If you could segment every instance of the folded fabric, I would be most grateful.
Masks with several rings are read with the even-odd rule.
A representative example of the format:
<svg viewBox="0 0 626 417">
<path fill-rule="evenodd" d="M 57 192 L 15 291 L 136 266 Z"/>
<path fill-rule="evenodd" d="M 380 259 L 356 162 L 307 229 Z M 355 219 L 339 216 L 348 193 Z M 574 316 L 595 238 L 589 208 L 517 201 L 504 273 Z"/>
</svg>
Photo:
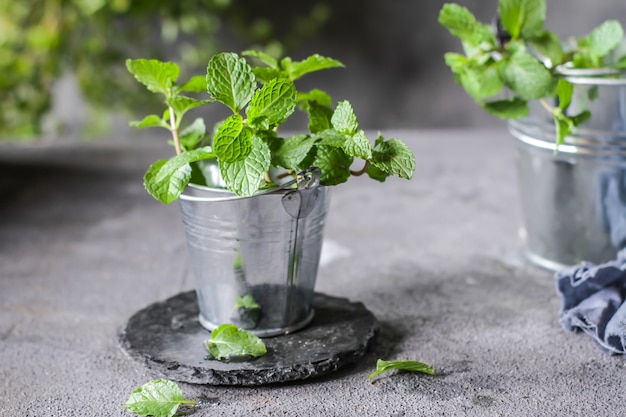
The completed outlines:
<svg viewBox="0 0 626 417">
<path fill-rule="evenodd" d="M 567 331 L 583 331 L 592 337 L 603 350 L 616 354 L 626 354 L 626 287 L 626 248 L 619 252 L 616 260 L 600 265 L 596 265 L 586 262 L 566 269 L 555 274 L 557 293 L 561 296 L 562 305 L 559 317 L 560 322 Z"/>
<path fill-rule="evenodd" d="M 624 248 L 626 245 L 626 216 L 624 215 L 626 207 L 626 183 L 625 172 L 621 169 L 617 171 L 603 172 L 599 175 L 601 184 L 598 187 L 601 197 L 594 200 L 600 203 L 599 212 L 603 212 L 609 231 L 610 240 L 613 246 L 619 248 Z"/>
</svg>

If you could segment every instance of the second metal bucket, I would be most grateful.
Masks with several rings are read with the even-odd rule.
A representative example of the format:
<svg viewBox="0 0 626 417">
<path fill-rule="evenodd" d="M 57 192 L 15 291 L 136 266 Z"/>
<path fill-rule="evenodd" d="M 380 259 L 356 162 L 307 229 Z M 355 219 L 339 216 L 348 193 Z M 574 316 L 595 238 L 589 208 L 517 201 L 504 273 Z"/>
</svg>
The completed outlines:
<svg viewBox="0 0 626 417">
<path fill-rule="evenodd" d="M 313 318 L 312 302 L 323 238 L 323 232 L 329 199 L 329 190 L 319 185 L 319 170 L 314 169 L 298 175 L 298 180 L 272 191 L 261 192 L 251 197 L 239 197 L 223 189 L 194 186 L 190 186 L 181 197 L 181 210 L 185 224 L 192 269 L 196 284 L 201 324 L 210 330 L 224 323 L 233 323 L 261 337 L 272 336 L 293 332 L 307 325 Z"/>
<path fill-rule="evenodd" d="M 615 259 L 617 252 L 626 245 L 626 79 L 618 73 L 589 70 L 585 71 L 570 70 L 563 75 L 575 86 L 574 98 L 570 107 L 571 115 L 587 109 L 593 113 L 591 119 L 565 139 L 565 144 L 556 149 L 554 124 L 550 116 L 535 102 L 529 117 L 520 121 L 510 121 L 509 128 L 516 141 L 515 155 L 524 222 L 525 248 L 528 257 L 532 262 L 548 269 L 555 270 L 584 261 L 600 263 Z"/>
</svg>

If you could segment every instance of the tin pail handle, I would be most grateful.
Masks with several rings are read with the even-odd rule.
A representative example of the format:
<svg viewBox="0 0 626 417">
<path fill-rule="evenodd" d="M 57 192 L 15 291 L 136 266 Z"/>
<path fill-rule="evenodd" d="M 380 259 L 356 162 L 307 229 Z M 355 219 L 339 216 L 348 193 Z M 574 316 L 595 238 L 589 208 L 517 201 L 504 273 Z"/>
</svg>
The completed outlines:
<svg viewBox="0 0 626 417">
<path fill-rule="evenodd" d="M 298 219 L 306 217 L 313 209 L 316 201 L 319 195 L 319 191 L 321 171 L 318 167 L 313 167 L 297 173 L 296 180 L 297 188 L 286 193 L 282 198 L 282 204 L 285 211 L 294 218 Z"/>
</svg>

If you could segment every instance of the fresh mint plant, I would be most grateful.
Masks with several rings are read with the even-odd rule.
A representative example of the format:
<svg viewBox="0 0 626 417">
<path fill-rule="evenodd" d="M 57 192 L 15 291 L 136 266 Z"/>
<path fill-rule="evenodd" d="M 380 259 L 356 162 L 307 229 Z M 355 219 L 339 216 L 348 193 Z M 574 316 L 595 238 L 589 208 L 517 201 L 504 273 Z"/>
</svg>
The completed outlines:
<svg viewBox="0 0 626 417">
<path fill-rule="evenodd" d="M 131 395 L 125 404 L 125 408 L 134 413 L 142 416 L 165 417 L 170 417 L 174 416 L 181 405 L 196 405 L 196 402 L 185 400 L 181 389 L 175 382 L 165 379 L 153 380 L 132 391 Z"/>
<path fill-rule="evenodd" d="M 315 54 L 301 61 L 295 61 L 288 57 L 278 60 L 260 51 L 246 51 L 240 55 L 233 53 L 221 53 L 212 57 L 208 63 L 206 77 L 196 76 L 186 82 L 178 83 L 180 69 L 175 63 L 141 59 L 126 61 L 127 68 L 150 92 L 163 94 L 166 110 L 162 115 L 150 115 L 130 125 L 140 128 L 159 127 L 170 130 L 176 155 L 168 160 L 160 160 L 151 165 L 144 177 L 144 184 L 149 193 L 164 203 L 170 203 L 178 198 L 191 181 L 205 186 L 201 161 L 216 160 L 227 189 L 240 196 L 251 196 L 261 189 L 277 187 L 283 178 L 314 166 L 321 169 L 321 183 L 328 186 L 343 183 L 352 175 L 368 174 L 372 178 L 383 182 L 389 175 L 410 179 L 415 169 L 415 157 L 405 143 L 397 139 L 386 140 L 380 134 L 372 145 L 359 125 L 351 104 L 343 100 L 333 107 L 331 96 L 318 88 L 308 92 L 297 91 L 294 82 L 310 72 L 344 66 L 340 61 Z M 201 117 L 185 125 L 182 120 L 189 110 L 219 102 L 232 112 L 226 119 L 218 121 L 210 131 Z M 286 137 L 279 136 L 279 129 L 297 109 L 306 113 L 309 120 L 307 132 Z M 363 160 L 363 168 L 352 170 L 355 159 Z M 194 95 L 206 91 L 210 96 L 200 100 Z M 260 65 L 251 66 L 246 57 Z"/>
<path fill-rule="evenodd" d="M 573 85 L 562 77 L 562 68 L 597 68 L 609 65 L 606 58 L 620 45 L 625 34 L 619 22 L 612 20 L 604 22 L 589 34 L 576 40 L 572 44 L 564 46 L 555 34 L 545 29 L 546 0 L 499 0 L 498 6 L 499 26 L 504 30 L 494 31 L 491 26 L 477 21 L 475 17 L 467 8 L 453 3 L 445 4 L 440 12 L 439 23 L 448 29 L 452 35 L 461 40 L 464 53 L 445 53 L 445 61 L 455 75 L 457 81 L 474 100 L 488 112 L 503 119 L 516 119 L 526 117 L 529 112 L 528 100 L 539 100 L 544 108 L 551 114 L 555 124 L 557 145 L 562 144 L 573 129 L 586 121 L 592 115 L 587 111 L 572 115 L 568 110 L 574 91 Z M 624 67 L 624 58 L 616 61 L 615 68 Z M 502 97 L 504 90 L 508 91 L 508 97 Z"/>
<path fill-rule="evenodd" d="M 266 347 L 262 340 L 247 330 L 239 328 L 235 325 L 231 324 L 223 324 L 212 331 L 211 338 L 205 341 L 205 345 L 211 356 L 216 359 L 222 361 L 233 361 L 246 360 L 262 356 L 267 353 Z"/>
<path fill-rule="evenodd" d="M 384 372 L 396 369 L 405 371 L 426 373 L 427 374 L 432 375 L 436 374 L 434 368 L 424 363 L 413 360 L 404 360 L 386 361 L 378 358 L 375 371 L 369 375 L 368 379 L 371 380 L 378 375 Z"/>
</svg>

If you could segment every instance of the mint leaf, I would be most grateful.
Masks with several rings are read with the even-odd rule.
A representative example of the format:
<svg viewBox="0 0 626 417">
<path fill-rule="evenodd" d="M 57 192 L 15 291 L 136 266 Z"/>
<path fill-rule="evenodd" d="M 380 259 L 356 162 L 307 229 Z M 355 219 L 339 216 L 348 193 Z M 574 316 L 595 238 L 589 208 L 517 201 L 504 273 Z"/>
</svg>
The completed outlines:
<svg viewBox="0 0 626 417">
<path fill-rule="evenodd" d="M 255 77 L 250 66 L 245 59 L 233 53 L 220 53 L 210 59 L 207 69 L 207 91 L 217 100 L 221 102 L 231 109 L 234 113 L 238 113 L 243 109 L 253 96 L 256 90 L 256 84 Z"/>
<path fill-rule="evenodd" d="M 562 110 L 566 109 L 571 103 L 573 97 L 574 89 L 573 84 L 564 79 L 559 79 L 557 86 L 557 96 L 559 100 L 559 108 Z"/>
<path fill-rule="evenodd" d="M 551 74 L 537 59 L 523 48 L 518 48 L 509 59 L 501 61 L 500 70 L 500 75 L 505 85 L 525 99 L 538 99 L 550 95 L 555 85 L 555 82 Z"/>
<path fill-rule="evenodd" d="M 378 139 L 373 151 L 371 163 L 384 172 L 390 175 L 395 175 L 405 179 L 411 179 L 416 166 L 415 158 L 413 154 L 406 144 L 397 139 L 391 139 L 386 141 Z"/>
<path fill-rule="evenodd" d="M 561 41 L 556 34 L 545 30 L 539 32 L 527 42 L 541 56 L 549 59 L 552 66 L 560 64 L 563 59 L 564 52 Z"/>
<path fill-rule="evenodd" d="M 245 127 L 242 116 L 238 114 L 233 114 L 222 123 L 215 135 L 213 141 L 214 150 L 220 161 L 227 162 L 233 162 L 241 160 L 247 156 L 252 151 L 252 132 Z"/>
<path fill-rule="evenodd" d="M 438 21 L 441 25 L 448 29 L 452 35 L 462 40 L 471 41 L 474 35 L 475 27 L 478 23 L 473 13 L 467 8 L 457 4 L 452 3 L 444 4 L 439 14 Z"/>
<path fill-rule="evenodd" d="M 197 146 L 200 142 L 206 135 L 206 127 L 203 119 L 199 117 L 194 120 L 195 121 L 179 133 L 179 140 L 182 146 L 186 150 L 190 150 Z"/>
<path fill-rule="evenodd" d="M 460 39 L 465 47 L 468 54 L 472 54 L 470 50 L 479 46 L 480 44 L 485 43 L 489 46 L 496 46 L 496 39 L 494 34 L 490 27 L 477 21 L 474 15 L 465 7 L 455 4 L 448 3 L 443 6 L 439 14 L 438 20 L 440 24 L 448 29 L 452 35 Z"/>
<path fill-rule="evenodd" d="M 178 64 L 170 62 L 164 62 L 153 59 L 135 59 L 137 60 L 127 59 L 126 64 L 127 69 L 138 81 L 146 86 L 149 91 L 156 93 L 162 93 L 168 97 L 170 96 L 170 90 L 176 82 L 180 71 Z"/>
<path fill-rule="evenodd" d="M 347 181 L 350 176 L 350 168 L 353 161 L 353 157 L 346 155 L 341 148 L 322 146 L 317 146 L 317 152 L 315 156 L 315 159 L 312 165 L 320 168 L 321 172 L 320 182 L 326 186 L 336 185 Z"/>
<path fill-rule="evenodd" d="M 214 100 L 199 100 L 189 97 L 176 95 L 165 101 L 168 106 L 172 107 L 176 116 L 177 126 L 179 126 L 182 118 L 186 112 L 194 108 L 210 103 L 214 102 Z"/>
<path fill-rule="evenodd" d="M 132 391 L 131 395 L 125 404 L 125 408 L 132 412 L 143 416 L 166 417 L 173 417 L 176 413 L 180 405 L 196 405 L 197 403 L 193 401 L 188 401 L 184 399 L 182 391 L 176 383 L 165 379 L 153 380 Z"/>
<path fill-rule="evenodd" d="M 370 160 L 372 157 L 372 148 L 371 144 L 369 140 L 366 136 L 364 130 L 358 130 L 355 134 L 351 136 L 346 139 L 343 145 L 343 149 L 346 154 L 366 160 Z"/>
<path fill-rule="evenodd" d="M 609 20 L 594 29 L 588 36 L 588 54 L 593 58 L 599 59 L 606 55 L 620 44 L 624 36 L 624 33 L 621 24 L 617 21 L 613 20 Z"/>
<path fill-rule="evenodd" d="M 529 109 L 527 101 L 518 97 L 515 97 L 510 99 L 505 99 L 482 103 L 483 108 L 488 112 L 493 115 L 503 119 L 517 119 L 525 117 L 529 114 Z"/>
<path fill-rule="evenodd" d="M 541 31 L 545 22 L 546 12 L 546 5 L 545 0 L 500 0 L 498 7 L 498 14 L 504 27 L 514 40 L 521 36 L 526 37 L 531 37 Z"/>
<path fill-rule="evenodd" d="M 299 170 L 299 168 L 305 168 L 300 166 L 301 162 L 309 155 L 314 144 L 314 140 L 308 135 L 301 134 L 286 138 L 278 141 L 279 145 L 278 148 L 273 151 L 272 158 L 272 162 L 274 165 L 289 169 Z"/>
<path fill-rule="evenodd" d="M 264 174 L 269 169 L 271 158 L 270 150 L 267 144 L 257 136 L 252 136 L 252 149 L 249 155 L 245 159 L 232 162 L 227 162 L 220 160 L 220 171 L 228 189 L 232 192 L 240 196 L 250 196 L 257 192 L 264 178 Z"/>
<path fill-rule="evenodd" d="M 575 126 L 579 126 L 591 118 L 591 112 L 587 110 L 585 110 L 578 114 L 573 116 L 569 116 Z"/>
<path fill-rule="evenodd" d="M 589 111 L 584 111 L 574 116 L 566 116 L 562 111 L 560 107 L 552 110 L 556 131 L 556 142 L 557 146 L 563 144 L 567 136 L 570 135 L 575 127 L 580 125 L 590 118 L 591 114 Z"/>
<path fill-rule="evenodd" d="M 240 54 L 244 56 L 249 56 L 255 58 L 259 60 L 271 68 L 278 69 L 278 61 L 273 57 L 265 52 L 253 50 L 246 50 Z"/>
<path fill-rule="evenodd" d="M 240 328 L 232 324 L 222 324 L 211 332 L 211 339 L 205 340 L 205 345 L 210 354 L 217 360 L 223 360 L 227 361 L 235 359 L 242 359 L 259 357 L 265 355 L 267 351 L 265 345 L 262 340 L 248 331 Z"/>
<path fill-rule="evenodd" d="M 190 179 L 191 175 L 191 167 L 187 162 L 180 165 L 171 164 L 167 166 L 168 160 L 159 160 L 152 164 L 144 175 L 144 187 L 154 198 L 166 204 L 169 204 L 179 198 Z"/>
<path fill-rule="evenodd" d="M 587 97 L 590 101 L 594 101 L 598 99 L 599 97 L 599 87 L 596 85 L 592 86 L 590 86 L 587 92 Z"/>
<path fill-rule="evenodd" d="M 308 92 L 298 92 L 298 101 L 316 102 L 321 105 L 328 107 L 332 107 L 332 99 L 330 95 L 326 92 L 322 90 L 318 89 L 314 89 Z"/>
<path fill-rule="evenodd" d="M 366 172 L 368 176 L 372 179 L 380 182 L 384 182 L 389 176 L 390 175 L 373 165 L 369 164 L 371 165 L 368 167 Z"/>
<path fill-rule="evenodd" d="M 358 123 L 357 118 L 350 103 L 347 101 L 341 101 L 337 106 L 334 111 L 331 119 L 331 123 L 335 130 L 340 133 L 346 135 L 351 135 L 355 134 L 358 128 Z"/>
<path fill-rule="evenodd" d="M 302 61 L 291 61 L 290 59 L 286 58 L 281 61 L 284 70 L 287 74 L 290 80 L 294 81 L 309 73 L 325 69 L 340 67 L 345 67 L 340 61 L 330 58 L 321 56 L 317 54 L 308 57 Z"/>
<path fill-rule="evenodd" d="M 216 158 L 210 147 L 205 147 L 186 152 L 173 157 L 169 160 L 160 160 L 151 165 L 144 176 L 144 186 L 149 193 L 156 199 L 166 204 L 169 204 L 178 199 L 189 182 L 191 174 L 191 168 L 190 163 L 205 159 Z"/>
<path fill-rule="evenodd" d="M 369 375 L 368 379 L 371 380 L 378 375 L 384 372 L 395 369 L 413 372 L 418 372 L 425 373 L 431 375 L 435 375 L 435 371 L 433 367 L 424 363 L 413 360 L 405 360 L 387 361 L 379 359 L 378 358 L 375 371 Z"/>
<path fill-rule="evenodd" d="M 207 83 L 206 76 L 197 75 L 192 77 L 189 81 L 182 85 L 178 87 L 178 91 L 182 91 L 195 93 L 206 92 L 207 88 Z"/>
<path fill-rule="evenodd" d="M 256 125 L 268 130 L 280 124 L 284 123 L 287 119 L 295 110 L 297 95 L 296 89 L 292 82 L 283 78 L 275 78 L 267 83 L 259 90 L 254 95 L 247 109 L 246 114 L 251 125 Z"/>
<path fill-rule="evenodd" d="M 333 129 L 329 129 L 321 132 L 318 132 L 312 135 L 318 145 L 322 146 L 341 147 L 345 144 L 346 140 L 346 136 L 339 133 Z"/>
<path fill-rule="evenodd" d="M 563 115 L 560 111 L 555 111 L 553 115 L 556 131 L 556 141 L 557 145 L 563 144 L 566 136 L 570 134 L 574 126 L 574 124 L 572 120 Z"/>
<path fill-rule="evenodd" d="M 470 63 L 466 66 L 461 67 L 459 62 L 453 57 L 448 56 L 448 60 L 454 60 L 453 64 L 458 72 L 456 73 L 457 81 L 465 90 L 468 94 L 476 100 L 481 100 L 492 96 L 500 92 L 504 85 L 502 78 L 498 69 L 501 65 L 501 63 L 490 62 L 483 65 L 477 65 Z"/>
<path fill-rule="evenodd" d="M 444 53 L 444 60 L 446 64 L 450 67 L 453 73 L 457 74 L 462 73 L 467 66 L 471 64 L 471 60 L 465 56 L 461 54 L 452 52 Z"/>
<path fill-rule="evenodd" d="M 316 133 L 331 129 L 331 119 L 333 115 L 333 109 L 328 106 L 320 104 L 316 101 L 309 101 L 305 107 L 305 111 L 309 117 L 309 125 L 308 125 L 310 133 Z"/>
<path fill-rule="evenodd" d="M 130 126 L 138 128 L 159 127 L 163 127 L 169 129 L 170 127 L 162 118 L 156 115 L 147 115 L 143 120 L 139 121 L 133 121 L 129 123 Z"/>
<path fill-rule="evenodd" d="M 255 76 L 256 80 L 262 83 L 267 83 L 273 79 L 278 78 L 285 77 L 284 73 L 280 69 L 264 67 L 253 67 L 252 70 Z"/>
</svg>

